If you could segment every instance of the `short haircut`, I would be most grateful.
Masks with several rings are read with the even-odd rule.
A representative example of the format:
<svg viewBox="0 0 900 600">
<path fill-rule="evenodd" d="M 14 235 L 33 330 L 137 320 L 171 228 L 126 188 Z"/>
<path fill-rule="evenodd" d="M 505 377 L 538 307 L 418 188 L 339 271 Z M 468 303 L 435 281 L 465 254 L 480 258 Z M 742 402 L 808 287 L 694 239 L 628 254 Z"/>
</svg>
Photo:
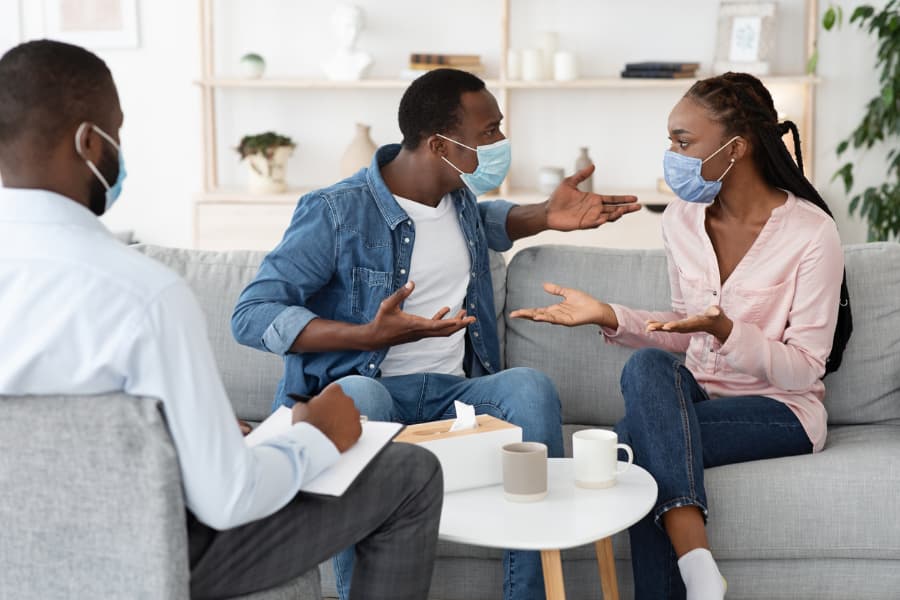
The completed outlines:
<svg viewBox="0 0 900 600">
<path fill-rule="evenodd" d="M 61 135 L 74 128 L 82 121 L 103 118 L 111 107 L 103 105 L 115 91 L 110 71 L 104 62 L 94 54 L 78 46 L 50 40 L 39 40 L 24 43 L 12 48 L 0 58 L 0 157 L 12 150 L 11 146 L 27 139 L 37 153 L 43 145 L 49 152 L 58 143 Z"/>
<path fill-rule="evenodd" d="M 460 124 L 461 95 L 466 92 L 477 92 L 485 89 L 485 84 L 481 79 L 465 71 L 443 68 L 430 71 L 413 81 L 402 97 L 399 109 L 399 126 L 403 136 L 403 147 L 409 150 L 415 150 L 423 139 L 436 133 L 450 132 Z"/>
</svg>

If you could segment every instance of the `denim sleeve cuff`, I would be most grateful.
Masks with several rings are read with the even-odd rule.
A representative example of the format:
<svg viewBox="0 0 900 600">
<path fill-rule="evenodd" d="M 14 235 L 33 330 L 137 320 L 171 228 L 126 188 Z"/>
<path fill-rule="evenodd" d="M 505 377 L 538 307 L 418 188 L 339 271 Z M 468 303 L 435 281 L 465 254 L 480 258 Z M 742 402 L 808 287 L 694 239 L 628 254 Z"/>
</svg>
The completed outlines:
<svg viewBox="0 0 900 600">
<path fill-rule="evenodd" d="M 290 306 L 281 311 L 263 334 L 263 343 L 270 352 L 280 355 L 287 354 L 297 337 L 312 319 L 318 318 L 316 314 L 306 308 L 298 306 Z"/>
<path fill-rule="evenodd" d="M 513 243 L 510 239 L 507 229 L 507 221 L 509 213 L 516 205 L 510 202 L 503 200 L 496 200 L 492 201 L 479 203 L 486 228 L 488 247 L 492 250 L 500 252 L 506 251 L 511 248 Z"/>
</svg>

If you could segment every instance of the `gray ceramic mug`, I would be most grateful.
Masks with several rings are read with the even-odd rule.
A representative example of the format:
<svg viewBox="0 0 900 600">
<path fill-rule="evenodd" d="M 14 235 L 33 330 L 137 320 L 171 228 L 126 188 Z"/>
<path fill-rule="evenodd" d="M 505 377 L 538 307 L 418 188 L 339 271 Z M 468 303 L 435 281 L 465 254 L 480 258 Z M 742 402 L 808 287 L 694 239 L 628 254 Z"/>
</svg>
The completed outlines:
<svg viewBox="0 0 900 600">
<path fill-rule="evenodd" d="M 547 446 L 541 443 L 531 442 L 520 442 L 503 445 L 502 452 L 503 485 L 506 499 L 515 502 L 533 502 L 541 500 L 548 494 L 547 474 L 548 462 Z"/>
</svg>

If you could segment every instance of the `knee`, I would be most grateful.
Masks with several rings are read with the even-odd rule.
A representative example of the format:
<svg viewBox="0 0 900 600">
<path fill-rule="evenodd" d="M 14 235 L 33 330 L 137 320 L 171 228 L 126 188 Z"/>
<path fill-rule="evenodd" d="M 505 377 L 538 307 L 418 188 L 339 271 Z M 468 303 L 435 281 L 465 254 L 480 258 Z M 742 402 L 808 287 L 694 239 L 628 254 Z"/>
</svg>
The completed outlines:
<svg viewBox="0 0 900 600">
<path fill-rule="evenodd" d="M 409 484 L 412 488 L 424 491 L 430 496 L 443 497 L 443 477 L 441 465 L 435 454 L 414 444 L 396 443 L 390 445 L 395 462 L 394 473 L 404 473 L 409 479 Z"/>
<path fill-rule="evenodd" d="M 337 381 L 344 393 L 351 397 L 360 413 L 374 420 L 389 420 L 392 413 L 393 401 L 390 394 L 384 386 L 376 380 L 362 376 L 355 375 L 342 378 Z"/>
<path fill-rule="evenodd" d="M 654 348 L 644 348 L 634 352 L 624 366 L 620 381 L 623 391 L 627 388 L 638 388 L 654 379 L 653 374 L 661 372 L 667 368 L 671 369 L 677 360 L 674 356 L 662 350 Z"/>
<path fill-rule="evenodd" d="M 543 414 L 558 414 L 560 410 L 560 401 L 557 389 L 552 379 L 542 372 L 528 368 L 514 368 L 501 372 L 507 380 L 507 388 L 510 392 L 510 397 L 515 400 L 514 404 L 524 405 Z"/>
</svg>

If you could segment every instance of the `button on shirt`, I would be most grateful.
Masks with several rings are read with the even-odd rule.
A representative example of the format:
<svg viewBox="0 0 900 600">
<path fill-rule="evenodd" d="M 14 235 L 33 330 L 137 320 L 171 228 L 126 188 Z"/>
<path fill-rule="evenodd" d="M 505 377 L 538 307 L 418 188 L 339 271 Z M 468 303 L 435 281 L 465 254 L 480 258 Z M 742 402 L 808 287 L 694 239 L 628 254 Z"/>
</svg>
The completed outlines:
<svg viewBox="0 0 900 600">
<path fill-rule="evenodd" d="M 672 312 L 654 312 L 613 305 L 620 326 L 617 331 L 602 328 L 608 341 L 634 347 L 654 346 L 675 352 L 686 352 L 686 366 L 712 398 L 758 395 L 784 402 L 798 418 L 817 452 L 824 447 L 827 423 L 823 377 L 836 326 L 844 264 L 842 247 L 834 220 L 810 202 L 788 193 L 786 202 L 774 210 L 755 241 L 727 280 L 721 284 L 716 254 L 705 228 L 706 206 L 677 201 L 670 203 L 663 216 L 663 236 L 667 257 L 672 300 Z M 645 333 L 646 320 L 673 321 L 704 312 L 710 305 L 718 305 L 733 322 L 733 330 L 724 344 L 709 334 Z"/>
<path fill-rule="evenodd" d="M 0 189 L 0 339 L 7 341 L 0 349 L 0 395 L 95 394 L 122 391 L 133 395 L 153 397 L 161 400 L 180 464 L 187 507 L 205 524 L 223 530 L 271 515 L 294 497 L 301 485 L 338 459 L 338 450 L 318 429 L 302 422 L 287 433 L 252 449 L 246 447 L 221 381 L 208 340 L 204 314 L 186 283 L 170 270 L 119 243 L 89 210 L 66 197 L 40 190 Z"/>
</svg>

